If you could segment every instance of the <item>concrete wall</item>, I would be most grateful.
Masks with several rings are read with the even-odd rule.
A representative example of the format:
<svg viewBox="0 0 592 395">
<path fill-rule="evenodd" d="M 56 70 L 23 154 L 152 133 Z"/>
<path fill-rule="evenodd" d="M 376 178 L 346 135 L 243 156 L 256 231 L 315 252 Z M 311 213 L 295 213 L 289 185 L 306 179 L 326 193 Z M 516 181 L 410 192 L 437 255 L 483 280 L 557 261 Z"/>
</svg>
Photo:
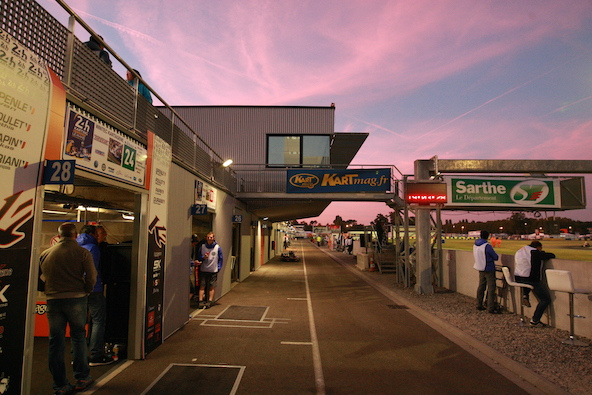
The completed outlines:
<svg viewBox="0 0 592 395">
<path fill-rule="evenodd" d="M 471 297 L 476 298 L 476 292 L 478 284 L 478 273 L 473 267 L 473 256 L 472 251 L 444 250 L 442 286 L 449 289 Z M 544 269 L 571 270 L 575 288 L 592 290 L 592 262 L 586 261 L 574 261 L 558 259 L 553 259 L 545 263 Z M 569 331 L 569 299 L 568 294 L 561 292 L 551 292 L 552 303 L 542 320 L 552 326 Z M 576 294 L 574 300 L 574 311 L 576 315 L 582 315 L 587 318 L 575 318 L 575 334 L 581 336 L 592 339 L 592 302 L 586 295 Z M 507 294 L 503 302 L 510 311 L 520 311 L 519 291 L 512 288 L 507 291 L 514 293 L 515 306 L 513 305 L 511 295 Z M 514 272 L 514 255 L 501 255 L 497 264 L 507 266 Z M 531 318 L 536 306 L 536 297 L 532 296 L 531 300 L 532 308 L 525 307 L 525 315 Z M 499 280 L 498 285 L 503 284 Z M 501 271 L 498 276 L 501 278 Z"/>
</svg>

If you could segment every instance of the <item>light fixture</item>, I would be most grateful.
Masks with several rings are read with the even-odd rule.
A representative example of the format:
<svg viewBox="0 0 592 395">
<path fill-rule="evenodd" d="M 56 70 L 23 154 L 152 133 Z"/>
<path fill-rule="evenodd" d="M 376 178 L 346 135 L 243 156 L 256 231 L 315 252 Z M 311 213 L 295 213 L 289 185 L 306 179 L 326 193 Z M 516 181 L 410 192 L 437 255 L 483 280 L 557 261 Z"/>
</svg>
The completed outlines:
<svg viewBox="0 0 592 395">
<path fill-rule="evenodd" d="M 231 159 L 227 159 L 226 161 L 222 163 L 222 167 L 229 167 L 233 162 L 233 160 Z"/>
<path fill-rule="evenodd" d="M 267 216 L 262 218 L 264 219 L 262 220 L 267 221 L 269 218 Z"/>
<path fill-rule="evenodd" d="M 98 212 L 99 212 L 100 208 L 96 207 L 87 207 L 80 205 L 77 208 L 78 211 Z"/>
<path fill-rule="evenodd" d="M 123 219 L 126 220 L 134 220 L 135 218 L 136 217 L 132 214 L 127 214 L 123 213 L 121 214 Z"/>
<path fill-rule="evenodd" d="M 49 210 L 43 209 L 43 213 L 48 214 L 68 215 L 70 213 L 61 211 Z"/>
</svg>

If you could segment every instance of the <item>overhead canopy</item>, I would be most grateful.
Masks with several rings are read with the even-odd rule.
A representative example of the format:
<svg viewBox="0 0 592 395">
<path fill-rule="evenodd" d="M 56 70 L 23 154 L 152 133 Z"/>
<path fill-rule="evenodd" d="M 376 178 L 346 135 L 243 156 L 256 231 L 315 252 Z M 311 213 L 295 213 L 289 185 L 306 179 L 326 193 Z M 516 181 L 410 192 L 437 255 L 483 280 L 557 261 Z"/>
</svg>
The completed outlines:
<svg viewBox="0 0 592 395">
<path fill-rule="evenodd" d="M 335 133 L 332 137 L 330 156 L 331 165 L 335 168 L 347 168 L 365 141 L 369 134 L 367 133 Z"/>
<path fill-rule="evenodd" d="M 288 197 L 285 193 L 279 194 L 284 196 L 279 197 L 267 192 L 260 192 L 251 194 L 237 193 L 237 198 L 243 202 L 247 203 L 248 211 L 252 212 L 261 217 L 267 217 L 273 222 L 314 217 L 319 216 L 332 201 L 350 199 L 341 199 L 334 195 L 328 196 L 322 196 L 318 195 L 313 198 L 309 197 L 299 196 L 290 193 Z M 330 152 L 331 167 L 338 169 L 343 169 L 347 168 L 365 141 L 369 133 L 334 133 L 332 137 Z M 382 201 L 383 195 L 376 199 L 368 199 Z M 361 200 L 367 200 L 363 196 Z"/>
</svg>

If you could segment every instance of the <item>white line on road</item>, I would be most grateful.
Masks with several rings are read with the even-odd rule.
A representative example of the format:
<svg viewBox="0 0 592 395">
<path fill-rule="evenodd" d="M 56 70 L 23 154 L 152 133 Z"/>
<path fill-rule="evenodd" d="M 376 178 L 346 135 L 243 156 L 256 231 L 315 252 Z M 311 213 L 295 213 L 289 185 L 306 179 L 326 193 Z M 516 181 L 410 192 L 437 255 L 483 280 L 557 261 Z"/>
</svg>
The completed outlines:
<svg viewBox="0 0 592 395">
<path fill-rule="evenodd" d="M 312 346 L 313 361 L 315 376 L 315 380 L 317 392 L 318 395 L 325 395 L 325 384 L 318 341 L 311 299 L 309 283 L 308 281 L 306 264 L 303 247 L 301 247 L 301 253 L 303 265 L 306 291 L 310 333 Z"/>
</svg>

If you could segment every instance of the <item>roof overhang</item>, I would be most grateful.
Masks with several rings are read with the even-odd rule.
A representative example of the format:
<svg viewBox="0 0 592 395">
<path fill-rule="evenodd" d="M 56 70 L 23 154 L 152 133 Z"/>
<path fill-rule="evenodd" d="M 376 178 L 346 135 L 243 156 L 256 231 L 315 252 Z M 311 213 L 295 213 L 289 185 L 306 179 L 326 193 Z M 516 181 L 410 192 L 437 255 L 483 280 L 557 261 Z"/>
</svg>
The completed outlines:
<svg viewBox="0 0 592 395">
<path fill-rule="evenodd" d="M 367 133 L 336 133 L 332 135 L 330 158 L 331 165 L 335 168 L 347 168 L 365 141 L 369 134 Z"/>
</svg>

